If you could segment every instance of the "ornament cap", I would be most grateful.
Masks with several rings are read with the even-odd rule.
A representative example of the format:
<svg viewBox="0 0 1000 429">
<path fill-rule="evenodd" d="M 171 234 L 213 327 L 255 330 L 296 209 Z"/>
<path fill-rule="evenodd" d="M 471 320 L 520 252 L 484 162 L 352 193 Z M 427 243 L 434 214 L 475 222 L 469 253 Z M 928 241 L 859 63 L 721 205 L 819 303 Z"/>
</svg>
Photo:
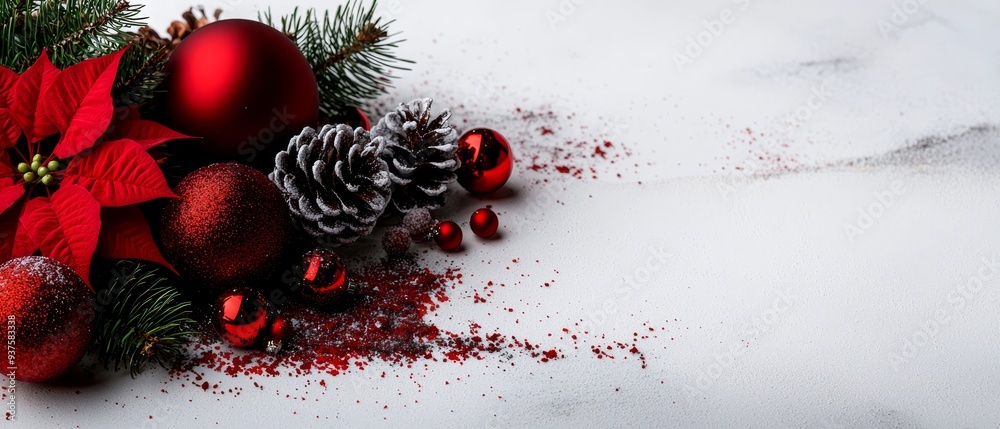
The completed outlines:
<svg viewBox="0 0 1000 429">
<path fill-rule="evenodd" d="M 271 355 L 277 355 L 282 351 L 283 347 L 283 341 L 279 340 L 272 340 L 267 340 L 265 347 L 265 352 Z"/>
</svg>

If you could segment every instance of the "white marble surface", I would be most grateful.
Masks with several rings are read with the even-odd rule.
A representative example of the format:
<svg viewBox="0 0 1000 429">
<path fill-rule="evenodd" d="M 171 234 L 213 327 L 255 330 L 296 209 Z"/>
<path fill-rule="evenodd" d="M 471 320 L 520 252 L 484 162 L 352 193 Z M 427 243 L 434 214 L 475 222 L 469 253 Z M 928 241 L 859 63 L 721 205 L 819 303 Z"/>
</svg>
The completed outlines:
<svg viewBox="0 0 1000 429">
<path fill-rule="evenodd" d="M 543 364 L 524 357 L 513 368 L 495 359 L 406 369 L 375 363 L 369 370 L 340 377 L 265 379 L 258 390 L 249 381 L 219 377 L 228 386 L 247 387 L 238 398 L 163 383 L 164 375 L 153 370 L 134 382 L 125 376 L 82 387 L 24 386 L 16 427 L 632 427 L 986 428 L 999 426 L 1000 270 L 1000 169 L 997 165 L 1000 141 L 1000 3 L 987 0 L 927 1 L 877 0 L 807 1 L 776 0 L 654 1 L 547 0 L 477 1 L 392 0 L 382 6 L 408 40 L 399 52 L 417 63 L 385 100 L 399 101 L 426 94 L 456 106 L 456 116 L 501 128 L 515 107 L 574 115 L 560 120 L 560 138 L 589 139 L 600 133 L 632 148 L 635 167 L 600 165 L 610 172 L 590 181 L 555 178 L 539 187 L 522 164 L 510 186 L 524 196 L 556 191 L 562 204 L 542 205 L 544 215 L 530 215 L 534 199 L 495 202 L 507 224 L 525 225 L 498 242 L 449 257 L 480 278 L 503 279 L 517 275 L 482 260 L 541 259 L 541 264 L 521 271 L 554 276 L 555 286 L 502 288 L 483 306 L 461 299 L 450 301 L 438 315 L 443 326 L 472 320 L 510 334 L 539 338 L 611 306 L 598 328 L 610 337 L 627 338 L 645 322 L 672 320 L 670 336 L 641 343 L 649 362 L 644 370 L 634 361 L 599 361 L 586 349 L 567 351 L 568 358 Z M 614 287 L 638 270 L 650 247 L 663 248 L 672 256 L 637 292 L 623 296 Z M 710 20 L 731 21 L 684 66 L 676 62 Z M 186 4 L 163 0 L 147 7 L 153 22 L 162 28 Z M 229 17 L 250 17 L 269 2 L 235 0 L 221 3 Z M 277 13 L 297 5 L 326 7 L 333 2 L 291 0 L 272 5 Z M 535 134 L 512 130 L 516 150 Z M 515 306 L 526 324 L 500 311 Z"/>
</svg>

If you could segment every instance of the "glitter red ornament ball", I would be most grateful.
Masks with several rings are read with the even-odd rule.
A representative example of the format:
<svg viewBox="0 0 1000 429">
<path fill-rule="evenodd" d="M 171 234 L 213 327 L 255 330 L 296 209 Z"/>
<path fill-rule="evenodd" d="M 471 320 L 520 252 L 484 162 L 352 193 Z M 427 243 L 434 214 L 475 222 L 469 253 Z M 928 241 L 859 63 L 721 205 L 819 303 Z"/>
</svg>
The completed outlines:
<svg viewBox="0 0 1000 429">
<path fill-rule="evenodd" d="M 216 301 L 214 309 L 213 325 L 220 336 L 230 344 L 236 347 L 246 348 L 252 346 L 258 342 L 270 326 L 269 313 L 269 304 L 260 293 L 255 290 L 247 288 L 238 288 L 223 292 Z"/>
<path fill-rule="evenodd" d="M 499 221 L 497 216 L 490 208 L 482 208 L 475 211 L 472 215 L 470 221 L 470 227 L 476 235 L 482 238 L 488 238 L 496 234 L 499 226 Z"/>
<path fill-rule="evenodd" d="M 411 245 L 411 239 L 409 230 L 401 226 L 391 227 L 385 231 L 382 240 L 382 246 L 383 248 L 389 256 L 394 257 L 405 255 L 408 251 Z"/>
<path fill-rule="evenodd" d="M 168 202 L 161 217 L 163 251 L 168 260 L 188 279 L 196 282 L 215 292 L 229 288 L 242 286 L 255 287 L 265 284 L 270 277 L 276 274 L 283 263 L 293 230 L 287 205 L 276 186 L 263 174 L 249 167 L 233 163 L 213 165 L 199 169 L 185 177 L 174 191 L 179 197 Z"/>
<path fill-rule="evenodd" d="M 321 248 L 309 252 L 304 255 L 301 267 L 304 271 L 301 286 L 301 295 L 311 303 L 321 306 L 327 306 L 335 304 L 348 293 L 348 274 L 346 268 L 337 254 L 330 250 Z"/>
<path fill-rule="evenodd" d="M 459 225 L 452 221 L 444 221 L 439 223 L 435 228 L 435 241 L 442 250 L 448 251 L 452 251 L 458 248 L 462 242 L 463 234 Z"/>
<path fill-rule="evenodd" d="M 513 167 L 513 158 L 510 146 L 504 137 L 499 133 L 491 129 L 483 128 L 477 128 L 464 133 L 459 139 L 458 157 L 462 164 L 457 173 L 459 183 L 468 191 L 475 194 L 489 194 L 501 188 L 507 181 L 511 175 Z"/>
<path fill-rule="evenodd" d="M 403 220 L 402 226 L 407 229 L 412 240 L 418 242 L 424 242 L 430 239 L 435 225 L 435 222 L 429 211 L 425 208 L 417 208 L 405 214 Z"/>
<path fill-rule="evenodd" d="M 0 313 L 7 333 L 4 337 L 14 352 L 7 354 L 8 359 L 15 359 L 12 364 L 5 358 L 5 374 L 13 373 L 12 386 L 14 381 L 39 382 L 50 381 L 63 374 L 80 360 L 91 344 L 95 314 L 91 289 L 84 282 L 72 269 L 55 260 L 43 257 L 24 257 L 9 261 L 0 267 Z"/>
<path fill-rule="evenodd" d="M 239 19 L 226 19 L 209 24 L 192 33 L 172 53 L 165 67 L 164 117 L 171 127 L 183 133 L 204 138 L 190 143 L 218 160 L 264 161 L 273 163 L 273 157 L 291 136 L 318 121 L 319 95 L 317 83 L 311 65 L 288 36 L 269 26 L 255 21 Z"/>
</svg>

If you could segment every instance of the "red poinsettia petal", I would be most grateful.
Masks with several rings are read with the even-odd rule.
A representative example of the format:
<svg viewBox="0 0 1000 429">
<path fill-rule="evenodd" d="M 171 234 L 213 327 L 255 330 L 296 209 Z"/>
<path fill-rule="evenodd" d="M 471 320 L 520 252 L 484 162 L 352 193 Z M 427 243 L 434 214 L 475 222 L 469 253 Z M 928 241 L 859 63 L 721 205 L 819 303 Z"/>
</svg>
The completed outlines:
<svg viewBox="0 0 1000 429">
<path fill-rule="evenodd" d="M 148 224 L 141 210 L 136 206 L 118 208 L 102 208 L 102 227 L 98 246 L 95 255 L 99 257 L 114 259 L 138 259 L 157 263 L 177 273 L 173 266 L 164 259 L 155 242 Z"/>
<path fill-rule="evenodd" d="M 169 141 L 194 137 L 182 134 L 156 122 L 152 121 L 137 119 L 139 116 L 129 116 L 136 119 L 121 121 L 109 134 L 109 138 L 116 139 L 126 139 L 131 140 L 140 145 L 143 149 L 147 150 Z"/>
<path fill-rule="evenodd" d="M 122 138 L 116 136 L 120 134 L 119 130 L 127 126 L 127 123 L 138 120 L 141 118 L 140 105 L 134 105 L 132 106 L 116 106 L 113 112 L 112 121 L 105 133 L 102 140 L 117 140 Z"/>
<path fill-rule="evenodd" d="M 6 151 L 0 150 L 0 178 L 12 178 L 17 177 L 22 175 L 17 172 L 14 166 L 11 162 L 8 156 Z"/>
<path fill-rule="evenodd" d="M 127 206 L 163 197 L 177 197 L 169 188 L 162 172 L 152 157 L 135 142 L 128 140 L 117 140 L 103 143 L 90 152 L 75 158 L 65 172 L 63 183 L 79 185 L 88 190 L 101 205 L 107 207 Z"/>
<path fill-rule="evenodd" d="M 47 53 L 43 52 L 32 66 L 21 75 L 11 93 L 9 101 L 12 114 L 20 127 L 32 143 L 54 134 L 58 131 L 45 113 L 40 101 L 61 72 L 50 62 Z"/>
<path fill-rule="evenodd" d="M 90 265 L 97 246 L 101 224 L 99 204 L 87 190 L 79 186 L 64 183 L 50 198 L 35 198 L 28 202 L 22 220 L 31 236 L 38 244 L 44 255 L 57 260 L 72 268 L 89 284 Z"/>
<path fill-rule="evenodd" d="M 24 186 L 14 186 L 15 182 L 11 179 L 0 179 L 0 213 L 3 213 L 16 203 L 24 194 Z"/>
<path fill-rule="evenodd" d="M 24 202 L 20 201 L 0 215 L 0 261 L 4 261 L 33 254 L 38 248 L 28 233 L 26 228 L 20 220 L 24 206 Z"/>
<path fill-rule="evenodd" d="M 21 131 L 11 110 L 9 105 L 12 91 L 18 80 L 18 75 L 14 72 L 6 68 L 0 67 L 0 150 L 13 147 L 20 136 Z"/>
<path fill-rule="evenodd" d="M 21 129 L 12 113 L 11 109 L 4 107 L 0 107 L 0 150 L 8 149 L 15 146 L 21 134 Z"/>
<path fill-rule="evenodd" d="M 111 92 L 123 50 L 113 54 L 81 62 L 68 68 L 58 75 L 49 90 L 43 95 L 41 102 L 50 120 L 62 134 L 60 141 L 55 148 L 54 153 L 57 157 L 65 159 L 93 146 L 107 129 L 112 119 L 113 103 Z"/>
<path fill-rule="evenodd" d="M 19 222 L 19 210 L 10 210 L 0 214 L 0 261 L 7 261 L 13 258 L 12 253 L 15 241 L 14 238 Z"/>
<path fill-rule="evenodd" d="M 4 67 L 0 66 L 0 107 L 10 107 L 10 101 L 11 93 L 19 78 L 17 73 Z"/>
</svg>

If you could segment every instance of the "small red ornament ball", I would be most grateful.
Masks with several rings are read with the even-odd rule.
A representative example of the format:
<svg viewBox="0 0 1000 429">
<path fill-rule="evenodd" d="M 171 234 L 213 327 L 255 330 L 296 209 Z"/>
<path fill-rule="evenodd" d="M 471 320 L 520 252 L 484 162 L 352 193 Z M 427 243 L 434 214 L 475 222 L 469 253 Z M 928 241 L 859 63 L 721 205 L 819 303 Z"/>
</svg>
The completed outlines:
<svg viewBox="0 0 1000 429">
<path fill-rule="evenodd" d="M 477 128 L 464 133 L 459 139 L 458 157 L 462 164 L 457 173 L 459 183 L 468 191 L 475 194 L 489 194 L 501 188 L 507 181 L 511 175 L 513 167 L 512 151 L 506 139 L 499 133 L 493 130 L 485 128 Z"/>
<path fill-rule="evenodd" d="M 213 322 L 216 330 L 223 339 L 233 346 L 244 348 L 252 346 L 258 342 L 270 326 L 269 319 L 269 304 L 258 291 L 246 288 L 238 288 L 227 291 L 220 295 L 215 304 Z"/>
<path fill-rule="evenodd" d="M 371 128 L 371 124 L 368 117 L 359 107 L 353 106 L 346 106 L 343 112 L 330 118 L 330 125 L 346 124 L 353 128 L 362 128 L 369 132 Z"/>
<path fill-rule="evenodd" d="M 256 287 L 262 285 L 278 271 L 283 262 L 293 229 L 288 208 L 278 188 L 264 175 L 251 167 L 231 163 L 211 165 L 192 172 L 180 182 L 174 191 L 180 198 L 168 201 L 161 218 L 163 251 L 166 257 L 185 277 L 215 292 L 234 287 Z"/>
<path fill-rule="evenodd" d="M 472 215 L 470 221 L 470 227 L 476 235 L 482 238 L 488 238 L 496 234 L 499 226 L 499 221 L 497 216 L 490 208 L 482 208 L 475 211 Z"/>
<path fill-rule="evenodd" d="M 452 251 L 458 248 L 462 242 L 463 234 L 459 225 L 452 221 L 444 221 L 437 224 L 435 231 L 435 243 L 443 250 L 448 251 Z"/>
<path fill-rule="evenodd" d="M 265 336 L 265 351 L 270 354 L 274 355 L 278 354 L 285 348 L 285 344 L 289 341 L 294 333 L 294 329 L 292 323 L 288 320 L 281 316 L 277 316 L 271 323 Z"/>
<path fill-rule="evenodd" d="M 399 226 L 388 228 L 385 232 L 382 239 L 382 245 L 388 256 L 393 257 L 397 257 L 405 255 L 408 251 L 411 245 L 411 240 L 410 233 L 405 227 Z"/>
<path fill-rule="evenodd" d="M 0 267 L 0 314 L 3 318 L 5 343 L 13 347 L 13 352 L 6 354 L 4 374 L 13 373 L 15 381 L 38 382 L 50 381 L 61 375 L 78 363 L 91 344 L 95 314 L 93 306 L 93 293 L 83 280 L 69 267 L 52 259 L 41 257 L 24 257 L 9 261 Z M 12 365 L 7 359 L 14 359 Z"/>
<path fill-rule="evenodd" d="M 273 320 L 269 328 L 267 336 L 270 340 L 285 341 L 291 339 L 294 329 L 292 323 L 284 317 L 279 316 Z"/>
<path fill-rule="evenodd" d="M 330 250 L 321 248 L 309 252 L 304 255 L 301 267 L 304 271 L 301 284 L 301 294 L 308 301 L 319 306 L 329 306 L 341 300 L 348 293 L 348 274 L 346 268 L 337 254 Z"/>
<path fill-rule="evenodd" d="M 204 139 L 192 143 L 216 159 L 252 162 L 274 153 L 305 126 L 315 125 L 318 120 L 319 104 L 318 86 L 311 65 L 291 40 L 283 33 L 267 25 L 255 21 L 239 19 L 227 19 L 212 23 L 195 31 L 174 50 L 165 68 L 164 113 L 168 123 L 177 131 Z"/>
</svg>

